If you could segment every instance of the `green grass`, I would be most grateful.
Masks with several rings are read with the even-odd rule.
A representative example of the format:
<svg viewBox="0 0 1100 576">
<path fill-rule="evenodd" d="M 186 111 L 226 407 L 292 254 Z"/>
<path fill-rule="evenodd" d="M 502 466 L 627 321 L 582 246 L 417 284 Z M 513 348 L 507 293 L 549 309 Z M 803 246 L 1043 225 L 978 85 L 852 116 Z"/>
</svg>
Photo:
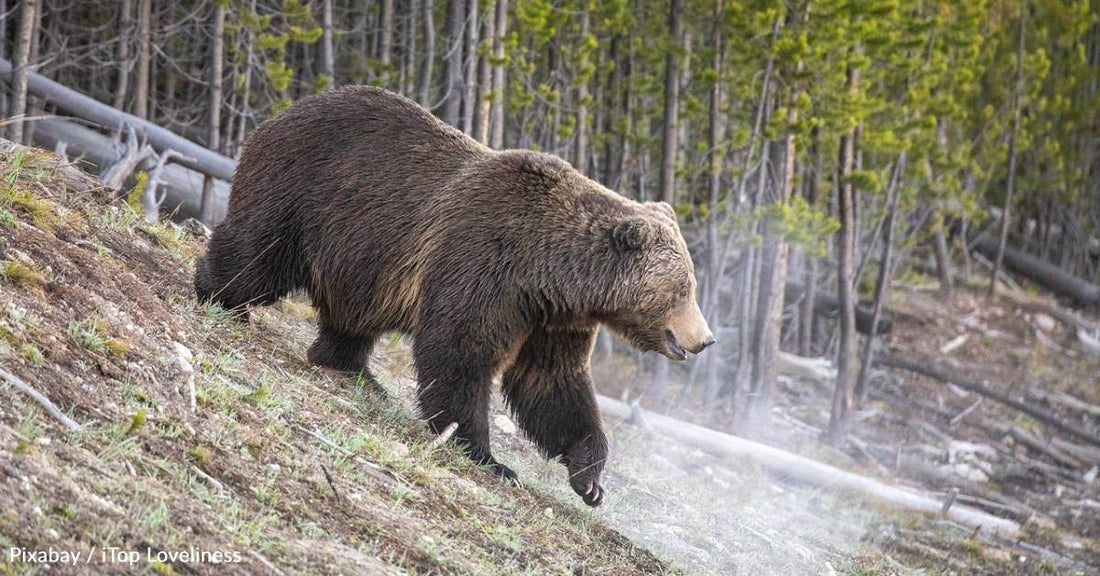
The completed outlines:
<svg viewBox="0 0 1100 576">
<path fill-rule="evenodd" d="M 12 260 L 8 260 L 3 262 L 0 266 L 0 274 L 4 279 L 18 287 L 32 288 L 43 286 L 46 282 L 44 275 L 33 266 Z"/>
<path fill-rule="evenodd" d="M 70 322 L 67 329 L 68 336 L 72 342 L 95 354 L 107 354 L 114 357 L 122 358 L 128 355 L 132 350 L 131 345 L 122 340 L 110 337 L 108 333 L 108 327 L 105 321 L 97 316 L 92 316 L 80 322 L 74 321 Z"/>
</svg>

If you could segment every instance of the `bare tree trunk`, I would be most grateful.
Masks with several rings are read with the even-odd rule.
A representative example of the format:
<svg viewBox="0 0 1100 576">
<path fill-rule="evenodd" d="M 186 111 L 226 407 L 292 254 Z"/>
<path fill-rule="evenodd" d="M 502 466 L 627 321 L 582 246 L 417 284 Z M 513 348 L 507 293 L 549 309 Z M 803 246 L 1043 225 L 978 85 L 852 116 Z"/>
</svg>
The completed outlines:
<svg viewBox="0 0 1100 576">
<path fill-rule="evenodd" d="M 575 169 L 584 175 L 588 175 L 588 107 L 589 89 L 588 84 L 589 78 L 587 48 L 580 48 L 584 51 L 577 65 L 583 77 L 576 80 L 576 136 L 573 162 Z M 582 45 L 586 43 L 589 32 L 590 18 L 588 5 L 581 8 L 581 22 L 580 35 Z"/>
<path fill-rule="evenodd" d="M 24 0 L 21 12 L 20 24 L 13 67 L 11 85 L 12 89 L 10 117 L 15 118 L 10 127 L 9 139 L 17 143 L 23 144 L 24 124 L 22 117 L 26 112 L 27 104 L 27 90 L 33 32 L 40 0 Z"/>
<path fill-rule="evenodd" d="M 808 357 L 812 356 L 814 329 L 815 320 L 816 280 L 818 265 L 817 259 L 806 253 L 803 274 L 803 283 L 805 290 L 801 303 L 800 316 L 801 322 L 799 326 L 799 343 L 800 355 Z M 807 203 L 814 208 L 818 202 L 824 158 L 820 143 L 820 129 L 815 126 L 811 131 L 811 155 L 813 159 L 812 172 L 807 180 L 806 189 Z"/>
<path fill-rule="evenodd" d="M 473 135 L 473 126 L 477 95 L 477 67 L 478 63 L 477 48 L 479 37 L 479 25 L 478 8 L 479 0 L 468 0 L 466 23 L 467 24 L 465 55 L 465 96 L 463 100 L 462 118 L 462 127 L 464 134 Z"/>
<path fill-rule="evenodd" d="M 329 87 L 332 88 L 336 87 L 335 65 L 335 59 L 333 41 L 334 32 L 333 13 L 333 0 L 323 0 L 323 36 L 322 41 L 324 74 L 327 76 Z"/>
<path fill-rule="evenodd" d="M 1001 217 L 998 250 L 995 258 L 988 291 L 990 297 L 995 295 L 998 278 L 1003 262 L 1003 258 L 1010 221 L 1010 211 L 1014 193 L 1017 159 L 1017 135 L 1019 131 L 1021 119 L 1021 103 L 1023 86 L 1022 65 L 1026 40 L 1027 0 L 1020 0 L 1019 31 L 1014 74 L 1012 127 L 1009 135 L 1007 184 L 1003 209 Z"/>
<path fill-rule="evenodd" d="M 750 417 L 756 421 L 765 420 L 770 417 L 773 387 L 775 383 L 782 328 L 782 319 L 789 253 L 789 247 L 776 228 L 776 222 L 770 217 L 764 221 L 765 238 L 761 253 L 761 271 L 753 360 Z M 782 165 L 775 200 L 776 206 L 788 203 L 793 190 L 796 154 L 795 138 L 791 131 L 784 136 L 782 152 Z M 791 105 L 788 109 L 787 122 L 791 127 L 798 122 L 798 108 Z M 797 102 L 799 89 L 795 86 L 791 88 L 790 101 Z M 796 76 L 801 67 L 801 61 L 796 64 Z"/>
<path fill-rule="evenodd" d="M 477 122 L 476 139 L 486 145 L 490 145 L 490 124 L 491 108 L 494 96 L 493 87 L 493 76 L 496 67 L 491 65 L 492 55 L 492 50 L 486 50 L 479 66 L 479 84 L 478 111 L 476 117 Z M 496 18 L 493 11 L 494 6 L 490 4 L 485 15 L 485 31 L 488 48 L 495 48 L 497 41 L 495 28 Z"/>
<path fill-rule="evenodd" d="M 678 111 L 680 96 L 679 50 L 681 49 L 684 5 L 684 0 L 670 0 L 669 24 L 671 43 L 666 59 L 665 72 L 664 117 L 662 136 L 662 161 L 660 173 L 660 199 L 671 204 L 675 203 L 675 172 L 678 147 Z"/>
<path fill-rule="evenodd" d="M 721 188 L 721 178 L 723 154 L 720 148 L 724 129 L 721 112 L 723 57 L 723 47 L 721 29 L 723 9 L 723 0 L 715 0 L 714 14 L 715 18 L 711 41 L 713 53 L 712 65 L 717 77 L 711 87 L 709 109 L 708 157 L 709 171 L 706 229 L 706 245 L 707 253 L 704 298 L 705 313 L 711 326 L 719 326 L 719 279 L 718 212 L 718 205 Z M 717 349 L 704 358 L 705 386 L 704 399 L 708 405 L 717 399 L 720 389 L 717 373 Z"/>
<path fill-rule="evenodd" d="M 874 341 L 884 306 L 885 295 L 889 285 L 891 273 L 895 224 L 901 185 L 906 168 L 907 154 L 904 150 L 899 156 L 887 192 L 887 214 L 883 234 L 883 247 L 876 285 L 870 330 L 865 339 L 860 370 L 855 386 L 854 394 L 856 402 L 861 407 L 866 396 L 866 383 L 874 358 Z"/>
<path fill-rule="evenodd" d="M 113 98 L 113 107 L 120 110 L 124 109 L 125 101 L 128 92 L 130 71 L 132 66 L 130 59 L 130 45 L 133 33 L 133 0 L 122 0 L 120 4 L 120 28 L 118 38 L 117 61 L 118 75 Z"/>
<path fill-rule="evenodd" d="M 408 6 L 409 13 L 404 22 L 406 43 L 403 56 L 403 67 L 406 71 L 401 91 L 411 99 L 415 99 L 417 92 L 417 81 L 416 70 L 418 54 L 418 26 L 421 18 L 420 13 L 421 7 L 420 0 L 412 0 Z"/>
<path fill-rule="evenodd" d="M 424 14 L 425 53 L 420 75 L 418 93 L 418 103 L 425 108 L 431 107 L 430 97 L 435 57 L 435 37 L 436 39 L 434 20 L 434 0 L 424 0 L 423 10 Z"/>
<path fill-rule="evenodd" d="M 392 53 L 394 22 L 394 5 L 393 0 L 383 0 L 381 16 L 382 26 L 380 44 L 380 54 L 379 59 L 382 69 L 382 85 L 388 87 L 390 82 L 392 62 Z"/>
<path fill-rule="evenodd" d="M 491 131 L 489 145 L 494 149 L 503 149 L 504 135 L 504 104 L 505 86 L 504 41 L 507 31 L 507 18 L 508 0 L 496 0 L 495 24 L 493 31 L 493 71 L 492 75 L 493 91 L 493 98 L 490 111 L 490 118 Z"/>
<path fill-rule="evenodd" d="M 243 86 L 241 90 L 241 106 L 239 114 L 239 123 L 234 144 L 233 157 L 238 160 L 243 150 L 247 129 L 247 123 L 251 115 L 250 95 L 253 57 L 253 41 L 252 32 L 246 29 L 243 32 L 247 46 L 245 52 L 245 57 L 243 77 Z M 256 6 L 256 0 L 251 0 L 250 8 L 254 13 Z"/>
<path fill-rule="evenodd" d="M 838 373 L 833 399 L 828 434 L 833 441 L 839 441 L 843 436 L 843 426 L 853 402 L 853 390 L 857 366 L 856 349 L 858 336 L 855 325 L 855 312 L 856 306 L 853 282 L 854 232 L 853 185 L 850 178 L 855 162 L 855 129 L 841 137 L 839 166 L 838 215 L 841 229 L 837 232 L 838 284 L 838 295 L 840 306 L 838 317 L 839 330 Z M 859 90 L 860 70 L 849 64 L 847 75 L 848 91 L 854 95 Z M 852 51 L 858 56 L 862 52 L 858 42 Z"/>
<path fill-rule="evenodd" d="M 954 275 L 951 264 L 950 253 L 945 234 L 942 214 L 937 210 L 931 219 L 931 224 L 934 228 L 933 233 L 933 251 L 936 262 L 936 267 L 940 288 L 941 295 L 949 301 L 954 299 Z"/>
<path fill-rule="evenodd" d="M 137 70 L 135 82 L 135 95 L 131 112 L 140 119 L 148 119 L 151 51 L 151 34 L 152 0 L 140 0 L 139 35 Z"/>
<path fill-rule="evenodd" d="M 8 39 L 6 22 L 0 22 L 0 59 L 7 59 L 7 49 Z M 0 90 L 0 115 L 10 116 L 8 109 L 8 91 L 4 90 Z M 0 0 L 0 14 L 8 14 L 8 9 L 7 0 Z M 5 134 L 6 130 L 0 126 L 0 136 Z"/>
<path fill-rule="evenodd" d="M 449 31 L 446 58 L 445 83 L 442 120 L 455 127 L 460 127 L 460 119 L 463 93 L 464 89 L 463 75 L 462 44 L 464 30 L 463 26 L 465 13 L 464 0 L 450 0 L 448 10 L 448 27 Z"/>
<path fill-rule="evenodd" d="M 220 135 L 224 55 L 224 38 L 225 4 L 215 1 L 212 30 L 212 41 L 210 71 L 209 118 L 209 134 L 207 147 L 215 152 L 219 152 L 220 142 Z M 201 221 L 212 228 L 215 220 L 215 213 L 214 178 L 210 176 L 205 176 L 202 198 Z"/>
</svg>

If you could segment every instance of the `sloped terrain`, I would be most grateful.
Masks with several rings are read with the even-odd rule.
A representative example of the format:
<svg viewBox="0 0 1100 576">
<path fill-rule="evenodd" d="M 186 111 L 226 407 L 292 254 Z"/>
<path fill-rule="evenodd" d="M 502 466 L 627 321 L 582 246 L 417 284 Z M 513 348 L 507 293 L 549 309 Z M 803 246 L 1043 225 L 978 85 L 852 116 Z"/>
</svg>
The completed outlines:
<svg viewBox="0 0 1100 576">
<path fill-rule="evenodd" d="M 51 566 L 50 573 L 353 573 L 552 573 L 649 574 L 670 572 L 668 565 L 612 529 L 595 513 L 536 489 L 505 485 L 468 463 L 451 445 L 431 446 L 433 439 L 402 398 L 410 371 L 397 339 L 380 353 L 379 374 L 393 397 L 385 398 L 354 380 L 305 366 L 304 351 L 314 334 L 308 306 L 292 299 L 240 322 L 217 308 L 195 304 L 189 281 L 202 241 L 175 225 L 144 222 L 124 201 L 112 201 L 93 179 L 49 154 L 4 143 L 0 157 L 3 192 L 0 202 L 0 365 L 5 372 L 0 395 L 0 573 L 37 573 L 42 565 L 9 556 L 10 548 L 94 553 L 90 564 Z M 14 384 L 15 379 L 38 391 L 80 425 L 71 431 Z M 140 552 L 132 565 L 110 549 Z M 208 554 L 219 551 L 232 562 L 214 565 Z M 201 555 L 198 563 L 179 557 L 181 551 Z"/>
</svg>

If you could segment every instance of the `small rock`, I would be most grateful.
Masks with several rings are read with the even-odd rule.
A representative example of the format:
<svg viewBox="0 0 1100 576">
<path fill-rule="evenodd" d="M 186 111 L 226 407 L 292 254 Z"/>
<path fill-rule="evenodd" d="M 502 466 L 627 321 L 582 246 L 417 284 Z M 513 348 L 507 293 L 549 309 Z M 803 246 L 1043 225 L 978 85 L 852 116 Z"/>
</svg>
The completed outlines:
<svg viewBox="0 0 1100 576">
<path fill-rule="evenodd" d="M 47 437 L 39 437 L 35 439 L 36 444 L 44 447 L 51 445 L 51 439 Z"/>
<path fill-rule="evenodd" d="M 397 441 L 390 441 L 390 447 L 391 451 L 396 455 L 400 457 L 406 457 L 409 453 L 409 449 L 407 445 L 401 442 Z"/>
<path fill-rule="evenodd" d="M 56 530 L 51 528 L 47 530 L 47 535 L 51 540 L 55 540 L 55 541 L 60 539 L 60 535 L 59 534 Z"/>
<path fill-rule="evenodd" d="M 543 514 L 546 517 L 551 519 L 554 518 L 554 513 L 552 507 L 548 507 L 544 509 Z"/>
<path fill-rule="evenodd" d="M 1045 314 L 1039 313 L 1034 316 L 1034 322 L 1036 326 L 1046 332 L 1050 332 L 1054 330 L 1056 326 L 1056 321 L 1051 317 Z"/>
<path fill-rule="evenodd" d="M 517 428 L 507 415 L 499 414 L 494 417 L 494 423 L 501 432 L 508 435 L 513 435 L 517 433 Z"/>
</svg>

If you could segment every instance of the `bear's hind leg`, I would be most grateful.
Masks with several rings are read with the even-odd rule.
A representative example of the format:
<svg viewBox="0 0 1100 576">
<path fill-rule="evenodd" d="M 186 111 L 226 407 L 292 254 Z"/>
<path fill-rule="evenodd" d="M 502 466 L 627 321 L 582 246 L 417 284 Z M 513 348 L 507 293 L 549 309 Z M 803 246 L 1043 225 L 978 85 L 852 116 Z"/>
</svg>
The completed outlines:
<svg viewBox="0 0 1100 576">
<path fill-rule="evenodd" d="M 376 340 L 376 336 L 353 336 L 333 329 L 322 323 L 319 327 L 318 337 L 308 349 L 307 358 L 311 364 L 353 374 L 362 373 L 364 379 L 371 383 L 376 389 L 380 386 L 370 371 L 368 365 L 371 351 Z"/>
</svg>

